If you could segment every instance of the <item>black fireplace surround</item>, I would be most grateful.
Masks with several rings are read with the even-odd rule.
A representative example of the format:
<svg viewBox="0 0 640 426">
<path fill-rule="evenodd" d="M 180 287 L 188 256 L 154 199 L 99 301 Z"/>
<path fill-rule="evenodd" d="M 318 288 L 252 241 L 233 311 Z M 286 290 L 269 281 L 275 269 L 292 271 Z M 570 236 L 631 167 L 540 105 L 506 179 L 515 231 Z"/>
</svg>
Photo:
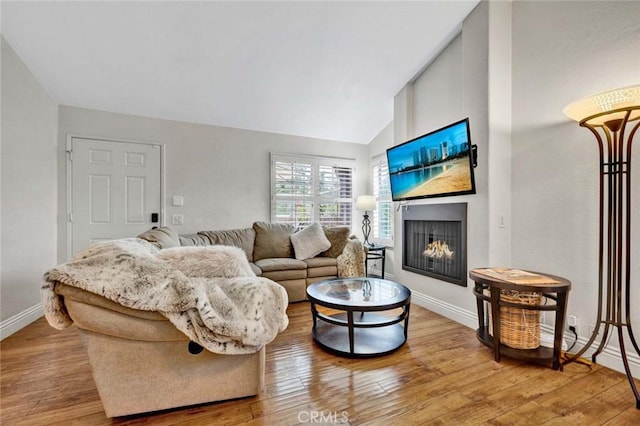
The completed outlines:
<svg viewBox="0 0 640 426">
<path fill-rule="evenodd" d="M 453 203 L 449 204 L 436 204 L 403 206 L 403 236 L 402 269 L 462 286 L 467 286 L 466 276 L 467 272 L 466 227 L 467 203 Z"/>
</svg>

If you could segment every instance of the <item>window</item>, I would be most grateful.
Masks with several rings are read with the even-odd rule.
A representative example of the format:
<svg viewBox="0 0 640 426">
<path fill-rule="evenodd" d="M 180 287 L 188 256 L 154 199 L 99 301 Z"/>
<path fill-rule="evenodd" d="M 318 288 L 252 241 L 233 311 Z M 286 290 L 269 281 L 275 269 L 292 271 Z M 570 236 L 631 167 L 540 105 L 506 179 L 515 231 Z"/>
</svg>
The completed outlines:
<svg viewBox="0 0 640 426">
<path fill-rule="evenodd" d="M 372 169 L 373 194 L 376 198 L 376 209 L 373 213 L 372 235 L 376 242 L 387 245 L 391 245 L 393 238 L 393 204 L 391 196 L 389 174 L 387 161 L 385 154 L 371 159 Z"/>
<path fill-rule="evenodd" d="M 272 201 L 271 221 L 281 223 L 288 223 L 298 226 L 304 226 L 316 222 L 326 225 L 352 226 L 354 160 L 337 159 L 325 157 L 312 157 L 276 154 L 271 154 Z"/>
</svg>

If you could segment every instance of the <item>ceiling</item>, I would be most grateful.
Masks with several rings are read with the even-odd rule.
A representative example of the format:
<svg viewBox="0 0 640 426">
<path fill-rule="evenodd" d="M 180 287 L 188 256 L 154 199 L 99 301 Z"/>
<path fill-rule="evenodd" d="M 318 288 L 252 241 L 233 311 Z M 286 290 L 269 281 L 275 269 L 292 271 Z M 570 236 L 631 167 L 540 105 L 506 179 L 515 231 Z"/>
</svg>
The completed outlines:
<svg viewBox="0 0 640 426">
<path fill-rule="evenodd" d="M 2 1 L 0 10 L 3 36 L 58 104 L 152 117 L 359 143 L 369 143 L 393 118 L 393 98 L 439 51 L 458 29 L 461 22 L 479 1 L 343 2 L 212 2 L 118 2 L 72 1 L 18 2 Z"/>
</svg>

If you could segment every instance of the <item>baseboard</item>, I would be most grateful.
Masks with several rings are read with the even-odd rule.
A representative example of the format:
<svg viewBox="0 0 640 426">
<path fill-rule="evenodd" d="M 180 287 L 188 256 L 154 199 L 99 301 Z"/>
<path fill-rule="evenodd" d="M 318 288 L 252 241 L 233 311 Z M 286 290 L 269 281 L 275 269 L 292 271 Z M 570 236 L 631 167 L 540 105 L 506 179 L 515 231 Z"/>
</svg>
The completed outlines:
<svg viewBox="0 0 640 426">
<path fill-rule="evenodd" d="M 412 290 L 412 302 L 418 305 L 475 330 L 478 325 L 478 319 L 477 312 L 465 310 L 451 304 L 418 292 Z M 608 346 L 598 355 L 597 360 L 598 364 L 619 372 L 625 374 L 621 353 L 618 347 Z M 640 378 L 640 359 L 632 347 L 627 349 L 627 358 L 633 377 Z M 587 344 L 587 339 L 579 337 L 572 351 L 576 352 Z M 597 347 L 595 343 L 586 353 L 582 356 L 590 361 L 591 355 Z M 574 337 L 571 333 L 565 333 L 565 338 L 569 347 L 573 341 Z M 541 324 L 541 329 L 549 333 L 553 333 L 553 329 L 550 325 Z"/>
<path fill-rule="evenodd" d="M 597 364 L 601 365 L 625 374 L 621 353 L 620 349 L 614 346 L 608 346 L 596 357 Z M 633 377 L 640 378 L 640 358 L 635 352 L 632 346 L 627 349 L 627 358 L 631 372 Z M 588 343 L 588 339 L 579 336 L 571 351 L 572 353 L 576 353 L 584 347 Z M 581 357 L 591 361 L 591 356 L 597 348 L 599 341 L 596 340 L 592 345 Z M 564 338 L 570 347 L 576 337 L 570 332 L 564 332 Z M 541 330 L 551 334 L 554 333 L 552 326 L 545 324 L 541 324 Z"/>
<path fill-rule="evenodd" d="M 1 322 L 0 323 L 0 340 L 2 340 L 30 324 L 43 316 L 42 304 L 39 303 Z"/>
<path fill-rule="evenodd" d="M 457 322 L 470 328 L 475 329 L 477 328 L 478 320 L 477 314 L 446 302 L 412 290 L 412 302 L 431 311 Z"/>
</svg>

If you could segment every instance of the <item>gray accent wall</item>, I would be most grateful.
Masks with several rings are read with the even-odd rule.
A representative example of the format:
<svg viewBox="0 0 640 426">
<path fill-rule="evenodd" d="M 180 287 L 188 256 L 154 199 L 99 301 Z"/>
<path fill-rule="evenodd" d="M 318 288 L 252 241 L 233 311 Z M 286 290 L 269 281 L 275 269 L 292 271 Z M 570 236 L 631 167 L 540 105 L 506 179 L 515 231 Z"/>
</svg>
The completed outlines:
<svg viewBox="0 0 640 426">
<path fill-rule="evenodd" d="M 395 278 L 415 291 L 416 302 L 434 311 L 470 326 L 477 324 L 475 317 L 475 299 L 472 294 L 472 287 L 463 287 L 432 278 L 402 270 L 402 209 L 417 205 L 467 202 L 468 245 L 467 264 L 470 269 L 488 264 L 488 243 L 490 231 L 488 225 L 488 149 L 488 25 L 489 3 L 481 2 L 464 21 L 459 35 L 453 36 L 451 41 L 428 67 L 401 90 L 395 98 L 394 122 L 395 145 L 469 116 L 472 143 L 477 144 L 479 148 L 478 166 L 475 171 L 477 194 L 443 198 L 426 199 L 400 203 L 402 207 L 395 214 L 393 262 L 396 266 L 394 270 Z"/>
<path fill-rule="evenodd" d="M 0 228 L 1 232 L 0 275 L 2 338 L 15 331 L 14 324 L 23 325 L 42 316 L 39 293 L 44 272 L 56 264 L 57 224 L 56 180 L 57 176 L 56 150 L 57 142 L 57 105 L 49 96 L 33 74 L 29 71 L 4 38 L 0 36 L 2 53 L 1 99 L 2 103 L 1 122 L 1 215 Z M 12 317 L 15 321 L 6 321 Z"/>
</svg>

